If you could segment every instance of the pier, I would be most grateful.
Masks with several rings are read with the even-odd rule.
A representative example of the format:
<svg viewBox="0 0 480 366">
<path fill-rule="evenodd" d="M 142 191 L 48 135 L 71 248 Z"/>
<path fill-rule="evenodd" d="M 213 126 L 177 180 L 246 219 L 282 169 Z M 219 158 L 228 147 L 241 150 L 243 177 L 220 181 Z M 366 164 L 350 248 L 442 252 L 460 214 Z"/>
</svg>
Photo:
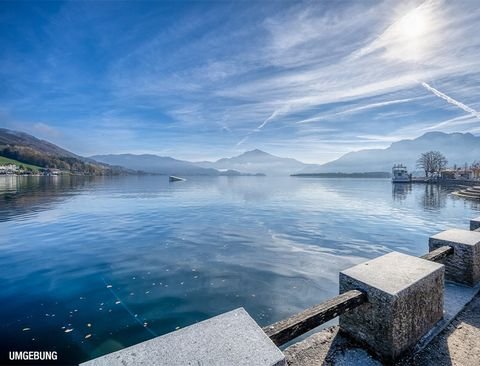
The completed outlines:
<svg viewBox="0 0 480 366">
<path fill-rule="evenodd" d="M 339 272 L 339 295 L 322 303 L 262 328 L 253 320 L 242 307 L 179 330 L 85 362 L 83 366 L 112 365 L 292 365 L 298 366 L 347 364 L 374 365 L 476 365 L 480 359 L 480 313 L 480 217 L 471 220 L 469 229 L 448 229 L 429 237 L 429 252 L 420 257 L 396 252 L 389 253 Z M 299 342 L 291 344 L 296 338 L 337 317 L 340 324 L 318 332 Z M 453 354 L 449 354 L 448 336 L 458 340 L 450 347 L 458 347 Z M 467 333 L 459 326 L 463 319 L 469 319 L 471 325 Z M 462 347 L 458 342 L 470 342 L 469 348 Z M 463 357 L 461 362 L 454 357 Z M 287 342 L 289 347 L 281 349 Z"/>
</svg>

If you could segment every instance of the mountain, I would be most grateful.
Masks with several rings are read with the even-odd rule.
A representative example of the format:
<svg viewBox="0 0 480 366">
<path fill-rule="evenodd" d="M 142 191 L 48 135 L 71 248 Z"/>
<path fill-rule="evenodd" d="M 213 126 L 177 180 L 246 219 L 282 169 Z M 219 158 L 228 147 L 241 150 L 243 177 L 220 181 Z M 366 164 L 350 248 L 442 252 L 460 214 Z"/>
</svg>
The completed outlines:
<svg viewBox="0 0 480 366">
<path fill-rule="evenodd" d="M 0 156 L 18 161 L 22 163 L 29 164 L 45 168 L 54 168 L 69 172 L 73 174 L 104 175 L 115 175 L 132 173 L 120 168 L 98 163 L 77 155 L 47 141 L 39 139 L 26 133 L 0 128 Z"/>
<path fill-rule="evenodd" d="M 112 154 L 108 155 L 97 155 L 89 157 L 93 160 L 107 164 L 121 166 L 130 169 L 143 171 L 148 173 L 185 176 L 200 175 L 217 176 L 222 174 L 216 169 L 200 167 L 190 162 L 179 160 L 169 157 L 165 157 L 149 154 L 136 155 L 134 154 Z"/>
<path fill-rule="evenodd" d="M 161 156 L 124 154 L 114 155 L 98 155 L 88 158 L 82 157 L 44 140 L 39 139 L 26 133 L 0 128 L 0 156 L 18 161 L 22 163 L 43 167 L 55 168 L 77 174 L 109 175 L 116 174 L 129 174 L 141 172 L 180 176 L 197 175 L 217 176 L 222 175 L 230 176 L 260 174 L 277 175 L 324 173 L 344 173 L 389 172 L 394 163 L 404 163 L 410 171 L 415 170 L 416 162 L 421 153 L 432 150 L 440 151 L 447 157 L 449 166 L 466 164 L 480 159 L 480 136 L 475 136 L 469 133 L 456 133 L 430 132 L 412 140 L 402 140 L 394 143 L 385 149 L 370 149 L 347 153 L 338 159 L 322 165 L 306 164 L 294 159 L 279 157 L 257 149 L 229 158 L 220 159 L 214 162 L 207 161 L 194 163 Z"/>
<path fill-rule="evenodd" d="M 16 131 L 0 128 L 0 146 L 6 146 L 6 145 L 22 147 L 28 147 L 32 149 L 41 153 L 53 156 L 71 157 L 81 159 L 81 157 L 73 153 L 63 149 L 58 146 L 51 143 L 47 141 L 39 139 L 33 136 L 23 132 Z"/>
<path fill-rule="evenodd" d="M 480 160 L 480 137 L 467 133 L 456 133 L 430 132 L 412 140 L 401 140 L 391 144 L 387 149 L 370 149 L 347 153 L 338 159 L 316 167 L 307 167 L 297 172 L 302 174 L 307 173 L 331 173 L 338 172 L 345 173 L 368 172 L 390 172 L 394 163 L 404 163 L 410 171 L 416 170 L 416 161 L 421 153 L 433 150 L 439 151 L 447 157 L 449 166 L 456 164 L 462 166 L 466 163 L 471 163 L 476 160 Z"/>
<path fill-rule="evenodd" d="M 308 165 L 291 158 L 284 158 L 275 156 L 257 149 L 256 149 L 231 158 L 223 158 L 213 162 L 204 161 L 195 163 L 196 165 L 204 168 L 225 169 L 230 169 L 252 174 L 261 173 L 268 175 L 287 175 L 305 168 Z"/>
</svg>

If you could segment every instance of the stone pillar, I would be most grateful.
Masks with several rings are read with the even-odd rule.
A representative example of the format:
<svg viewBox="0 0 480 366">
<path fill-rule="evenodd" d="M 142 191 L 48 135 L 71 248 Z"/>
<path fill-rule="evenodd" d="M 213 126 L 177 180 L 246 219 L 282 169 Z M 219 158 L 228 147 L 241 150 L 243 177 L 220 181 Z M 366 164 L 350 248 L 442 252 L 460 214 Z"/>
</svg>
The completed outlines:
<svg viewBox="0 0 480 366">
<path fill-rule="evenodd" d="M 271 366 L 282 366 L 286 365 L 285 357 L 243 308 L 239 308 L 163 336 L 157 337 L 113 353 L 108 354 L 81 364 L 81 366 L 104 366 L 147 365 L 151 366 L 170 365 L 210 365 L 227 366 L 248 365 Z"/>
<path fill-rule="evenodd" d="M 368 299 L 366 303 L 340 316 L 340 329 L 356 340 L 365 345 L 388 362 L 395 360 L 405 352 L 411 349 L 422 336 L 428 332 L 443 315 L 444 273 L 444 266 L 436 263 L 396 252 L 393 252 L 340 272 L 340 293 L 355 289 L 366 292 Z"/>
<path fill-rule="evenodd" d="M 446 258 L 444 262 L 445 266 L 445 273 L 446 279 L 451 281 L 466 284 L 472 287 L 480 281 L 480 232 L 457 229 L 450 229 L 435 235 L 429 238 L 429 247 L 430 251 L 446 245 L 453 247 L 454 253 Z"/>
<path fill-rule="evenodd" d="M 480 229 L 480 217 L 478 217 L 471 220 L 470 221 L 470 230 L 473 231 L 479 229 Z"/>
</svg>

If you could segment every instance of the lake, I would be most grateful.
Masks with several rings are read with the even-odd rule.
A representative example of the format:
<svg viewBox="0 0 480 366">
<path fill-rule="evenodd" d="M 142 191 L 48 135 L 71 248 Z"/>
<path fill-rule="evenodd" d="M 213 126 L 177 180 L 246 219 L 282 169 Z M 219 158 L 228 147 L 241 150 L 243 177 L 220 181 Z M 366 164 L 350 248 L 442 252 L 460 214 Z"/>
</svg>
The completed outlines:
<svg viewBox="0 0 480 366">
<path fill-rule="evenodd" d="M 450 196 L 451 189 L 428 185 L 393 185 L 386 179 L 330 179 L 282 177 L 191 177 L 185 182 L 169 183 L 165 176 L 98 177 L 4 177 L 0 178 L 0 307 L 0 342 L 3 354 L 10 350 L 57 350 L 63 363 L 79 362 L 167 333 L 242 305 L 262 327 L 338 294 L 338 271 L 393 250 L 416 255 L 428 252 L 428 236 L 450 227 L 468 228 L 469 219 L 479 215 L 480 204 Z"/>
</svg>

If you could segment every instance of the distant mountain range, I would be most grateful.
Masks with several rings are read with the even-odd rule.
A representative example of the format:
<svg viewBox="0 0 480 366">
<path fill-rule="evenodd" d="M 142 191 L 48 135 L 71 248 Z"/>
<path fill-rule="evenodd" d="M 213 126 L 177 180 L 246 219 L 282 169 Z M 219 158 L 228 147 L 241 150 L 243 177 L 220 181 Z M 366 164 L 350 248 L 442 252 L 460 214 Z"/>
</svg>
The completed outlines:
<svg viewBox="0 0 480 366">
<path fill-rule="evenodd" d="M 350 152 L 335 160 L 318 166 L 308 166 L 297 172 L 300 173 L 332 173 L 339 172 L 346 173 L 369 172 L 387 172 L 391 171 L 392 165 L 396 163 L 403 163 L 411 171 L 415 170 L 416 166 L 416 162 L 421 153 L 432 150 L 439 151 L 445 155 L 448 160 L 448 165 L 452 166 L 455 164 L 462 166 L 466 163 L 471 163 L 476 160 L 480 160 L 480 137 L 467 133 L 456 133 L 430 132 L 412 140 L 403 140 L 393 143 L 387 149 L 368 149 L 355 152 Z"/>
<path fill-rule="evenodd" d="M 456 133 L 430 132 L 412 140 L 401 140 L 392 144 L 386 149 L 367 149 L 348 153 L 333 161 L 323 164 L 306 164 L 294 159 L 278 157 L 259 150 L 248 151 L 236 157 L 220 159 L 215 162 L 197 162 L 196 165 L 207 168 L 224 169 L 233 169 L 245 172 L 262 172 L 268 175 L 279 175 L 325 173 L 368 173 L 375 172 L 376 177 L 383 172 L 389 173 L 393 165 L 397 163 L 404 163 L 410 171 L 416 170 L 416 162 L 421 153 L 433 150 L 442 152 L 447 158 L 450 166 L 456 165 L 462 166 L 466 163 L 471 163 L 476 160 L 480 160 L 480 137 L 467 133 Z"/>
<path fill-rule="evenodd" d="M 221 172 L 215 169 L 200 167 L 193 163 L 187 161 L 179 160 L 169 157 L 165 157 L 149 154 L 136 155 L 134 154 L 112 154 L 108 155 L 96 155 L 89 157 L 93 160 L 112 165 L 118 165 L 129 169 L 140 170 L 148 173 L 170 175 L 188 176 L 201 175 L 211 176 L 228 175 L 241 175 L 241 173 L 232 171 Z"/>
<path fill-rule="evenodd" d="M 257 149 L 243 153 L 234 157 L 220 159 L 214 162 L 191 162 L 149 154 L 138 155 L 127 154 L 96 155 L 89 158 L 82 157 L 43 140 L 38 139 L 28 134 L 0 128 L 0 155 L 29 164 L 66 170 L 80 174 L 136 174 L 141 172 L 156 174 L 187 176 L 197 175 L 216 176 L 256 175 L 254 174 L 280 175 L 326 173 L 347 173 L 390 172 L 394 163 L 406 164 L 410 171 L 415 169 L 416 161 L 421 153 L 432 150 L 438 150 L 446 156 L 450 166 L 456 164 L 460 166 L 480 159 L 480 138 L 469 133 L 454 133 L 430 132 L 412 140 L 402 140 L 394 143 L 385 149 L 370 149 L 347 153 L 338 159 L 321 165 L 309 164 L 290 158 L 279 157 Z"/>
<path fill-rule="evenodd" d="M 308 166 L 308 165 L 291 158 L 284 158 L 273 155 L 257 149 L 256 149 L 231 158 L 223 158 L 213 162 L 204 161 L 195 163 L 196 165 L 204 168 L 225 169 L 230 169 L 253 174 L 262 172 L 267 175 L 288 175 L 303 169 Z"/>
<path fill-rule="evenodd" d="M 192 162 L 166 157 L 149 154 L 136 155 L 132 154 L 93 155 L 90 159 L 107 164 L 121 166 L 130 169 L 140 170 L 148 173 L 185 176 L 203 175 L 210 176 L 265 175 L 282 175 L 287 176 L 290 174 L 306 167 L 308 165 L 294 159 L 278 157 L 259 150 L 252 150 L 235 157 L 221 159 L 215 162 Z"/>
</svg>

